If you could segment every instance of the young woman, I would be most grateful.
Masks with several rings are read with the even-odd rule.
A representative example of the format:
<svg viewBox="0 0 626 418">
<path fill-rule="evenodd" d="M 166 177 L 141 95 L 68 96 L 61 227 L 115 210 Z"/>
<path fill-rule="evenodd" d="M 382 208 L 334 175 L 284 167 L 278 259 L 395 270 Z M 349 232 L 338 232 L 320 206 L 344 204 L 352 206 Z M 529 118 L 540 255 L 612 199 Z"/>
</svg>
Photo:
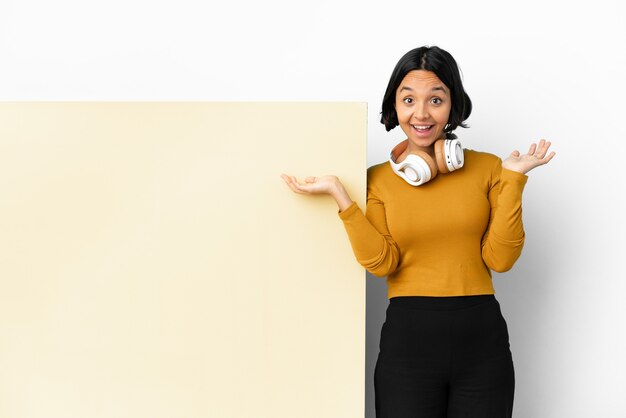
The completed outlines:
<svg viewBox="0 0 626 418">
<path fill-rule="evenodd" d="M 457 63 L 448 52 L 434 46 L 416 48 L 403 56 L 394 69 L 383 100 L 381 121 L 388 131 L 399 125 L 408 138 L 392 149 L 389 161 L 370 167 L 367 172 L 368 179 L 366 215 L 352 200 L 336 176 L 307 177 L 302 184 L 293 176 L 281 175 L 293 192 L 304 194 L 330 194 L 336 201 L 356 258 L 372 274 L 387 278 L 389 303 L 381 333 L 380 348 L 375 371 L 376 414 L 378 418 L 458 417 L 503 418 L 512 416 L 515 381 L 507 325 L 494 294 L 491 271 L 503 272 L 510 269 L 521 253 L 524 241 L 521 209 L 522 193 L 529 171 L 550 161 L 556 153 L 547 154 L 551 143 L 544 140 L 532 145 L 526 155 L 514 150 L 504 161 L 494 155 L 462 148 L 453 131 L 469 117 L 473 105 L 463 87 Z"/>
</svg>

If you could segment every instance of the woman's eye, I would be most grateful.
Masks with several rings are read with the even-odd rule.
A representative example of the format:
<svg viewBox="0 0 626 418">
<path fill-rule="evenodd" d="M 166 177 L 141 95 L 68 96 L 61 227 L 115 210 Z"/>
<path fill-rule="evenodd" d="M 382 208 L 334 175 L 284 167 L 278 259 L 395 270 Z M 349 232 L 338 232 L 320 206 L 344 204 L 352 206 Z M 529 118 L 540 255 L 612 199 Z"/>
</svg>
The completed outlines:
<svg viewBox="0 0 626 418">
<path fill-rule="evenodd" d="M 406 98 L 402 101 L 404 101 L 404 103 L 410 104 L 412 103 L 412 99 L 410 98 Z"/>
<path fill-rule="evenodd" d="M 431 101 L 435 104 L 441 104 L 443 101 L 439 98 L 433 98 Z"/>
</svg>

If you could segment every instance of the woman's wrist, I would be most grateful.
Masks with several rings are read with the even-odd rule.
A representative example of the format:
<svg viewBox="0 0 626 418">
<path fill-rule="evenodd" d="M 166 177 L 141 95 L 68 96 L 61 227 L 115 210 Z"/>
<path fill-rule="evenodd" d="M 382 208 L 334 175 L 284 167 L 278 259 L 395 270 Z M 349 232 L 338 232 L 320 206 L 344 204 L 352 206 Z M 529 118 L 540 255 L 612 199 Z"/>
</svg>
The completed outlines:
<svg viewBox="0 0 626 418">
<path fill-rule="evenodd" d="M 336 201 L 340 211 L 344 211 L 346 209 L 352 204 L 352 200 L 340 181 L 337 178 L 337 181 L 333 183 L 332 191 L 331 194 Z"/>
</svg>

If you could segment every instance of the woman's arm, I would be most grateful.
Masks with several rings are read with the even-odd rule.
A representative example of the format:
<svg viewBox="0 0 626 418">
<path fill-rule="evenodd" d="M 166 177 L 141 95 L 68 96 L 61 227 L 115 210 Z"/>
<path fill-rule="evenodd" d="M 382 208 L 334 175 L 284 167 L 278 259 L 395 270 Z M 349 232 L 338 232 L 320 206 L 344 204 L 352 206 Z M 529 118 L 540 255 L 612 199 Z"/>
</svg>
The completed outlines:
<svg viewBox="0 0 626 418">
<path fill-rule="evenodd" d="M 350 241 L 356 260 L 365 268 L 373 274 L 380 277 L 386 276 L 396 270 L 399 260 L 399 248 L 389 233 L 386 224 L 386 220 L 383 202 L 374 194 L 368 182 L 366 216 L 351 198 L 340 181 L 336 176 L 307 177 L 304 184 L 299 183 L 293 176 L 288 176 L 283 174 L 282 177 L 294 192 L 302 194 L 329 194 L 336 200 L 339 210 L 338 215 L 342 220 Z"/>
<path fill-rule="evenodd" d="M 353 251 L 358 262 L 375 276 L 382 277 L 387 276 L 397 269 L 400 258 L 400 249 L 389 232 L 387 225 L 384 202 L 379 198 L 370 181 L 368 181 L 367 202 L 365 215 L 354 201 L 345 211 L 339 212 L 339 216 L 342 220 L 349 237 Z M 370 171 L 368 169 L 368 179 Z"/>
<path fill-rule="evenodd" d="M 499 158 L 492 172 L 492 181 L 489 193 L 489 199 L 491 206 L 490 222 L 481 244 L 483 260 L 490 269 L 497 272 L 503 272 L 509 270 L 520 256 L 523 247 L 525 236 L 522 221 L 522 192 L 527 180 L 526 173 L 537 167 L 548 163 L 555 156 L 554 151 L 547 155 L 551 143 L 542 139 L 538 146 L 533 143 L 530 147 L 528 154 L 520 155 L 519 151 L 513 151 L 507 159 L 500 164 Z"/>
<path fill-rule="evenodd" d="M 488 196 L 491 207 L 489 225 L 482 239 L 481 245 L 482 257 L 487 267 L 496 272 L 504 272 L 510 270 L 521 254 L 523 248 L 525 237 L 522 221 L 522 192 L 528 178 L 525 174 L 503 168 L 502 161 L 498 158 L 492 169 L 491 182 Z"/>
</svg>

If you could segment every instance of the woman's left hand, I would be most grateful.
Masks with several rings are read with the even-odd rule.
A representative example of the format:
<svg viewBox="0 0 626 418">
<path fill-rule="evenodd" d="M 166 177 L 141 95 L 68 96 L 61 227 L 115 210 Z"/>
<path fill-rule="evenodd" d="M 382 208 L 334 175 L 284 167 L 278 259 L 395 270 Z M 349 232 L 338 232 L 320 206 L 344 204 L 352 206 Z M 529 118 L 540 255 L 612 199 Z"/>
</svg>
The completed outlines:
<svg viewBox="0 0 626 418">
<path fill-rule="evenodd" d="M 554 156 L 555 151 L 546 156 L 551 143 L 542 138 L 538 146 L 534 142 L 530 147 L 528 154 L 520 155 L 520 152 L 516 150 L 512 152 L 508 158 L 502 162 L 502 167 L 507 169 L 525 174 L 534 168 L 548 163 Z"/>
</svg>

